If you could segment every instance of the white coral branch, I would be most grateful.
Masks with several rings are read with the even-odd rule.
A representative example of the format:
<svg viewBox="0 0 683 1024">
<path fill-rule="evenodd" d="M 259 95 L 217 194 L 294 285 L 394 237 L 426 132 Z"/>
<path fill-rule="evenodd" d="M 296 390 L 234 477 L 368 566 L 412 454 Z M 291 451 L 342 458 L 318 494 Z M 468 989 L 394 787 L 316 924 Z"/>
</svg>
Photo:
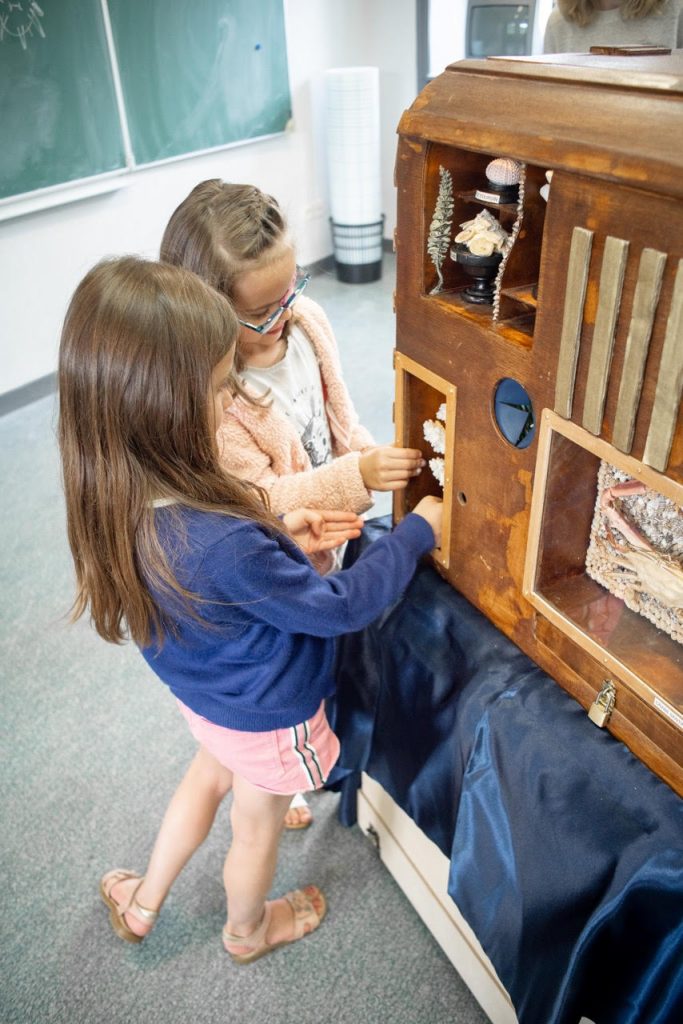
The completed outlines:
<svg viewBox="0 0 683 1024">
<path fill-rule="evenodd" d="M 423 425 L 423 431 L 425 440 L 429 443 L 435 452 L 439 454 L 445 454 L 445 447 L 446 443 L 445 430 L 442 424 L 434 420 L 426 420 Z"/>
<path fill-rule="evenodd" d="M 429 460 L 429 466 L 434 476 L 443 490 L 444 485 L 445 471 L 445 461 L 443 457 L 436 457 Z"/>
</svg>

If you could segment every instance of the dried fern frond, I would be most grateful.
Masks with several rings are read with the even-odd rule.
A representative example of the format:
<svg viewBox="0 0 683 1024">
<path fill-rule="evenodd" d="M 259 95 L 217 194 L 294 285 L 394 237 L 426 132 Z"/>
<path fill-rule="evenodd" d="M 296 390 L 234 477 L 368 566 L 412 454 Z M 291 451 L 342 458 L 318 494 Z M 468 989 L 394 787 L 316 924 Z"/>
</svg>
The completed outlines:
<svg viewBox="0 0 683 1024">
<path fill-rule="evenodd" d="M 437 283 L 430 293 L 434 294 L 440 292 L 443 287 L 443 279 L 441 268 L 450 246 L 453 211 L 454 207 L 452 179 L 451 173 L 440 165 L 439 170 L 440 179 L 435 208 L 429 230 L 427 244 L 427 252 L 433 262 L 437 275 Z"/>
</svg>

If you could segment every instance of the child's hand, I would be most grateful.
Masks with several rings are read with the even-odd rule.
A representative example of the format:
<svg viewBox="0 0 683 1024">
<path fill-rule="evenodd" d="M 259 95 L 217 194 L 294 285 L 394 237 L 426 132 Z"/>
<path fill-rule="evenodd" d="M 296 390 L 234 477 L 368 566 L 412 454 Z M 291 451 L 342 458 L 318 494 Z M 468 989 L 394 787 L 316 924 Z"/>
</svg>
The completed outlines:
<svg viewBox="0 0 683 1024">
<path fill-rule="evenodd" d="M 426 496 L 419 501 L 412 511 L 421 516 L 427 521 L 432 528 L 435 538 L 435 546 L 440 547 L 441 543 L 443 504 L 442 500 L 433 496 Z"/>
<path fill-rule="evenodd" d="M 365 487 L 370 490 L 387 491 L 401 490 L 411 478 L 418 475 L 425 464 L 421 451 L 387 445 L 368 449 L 361 454 L 359 461 L 359 468 Z"/>
<path fill-rule="evenodd" d="M 290 511 L 282 517 L 289 534 L 305 553 L 310 554 L 337 548 L 348 540 L 359 536 L 363 526 L 363 520 L 352 512 L 304 509 Z"/>
</svg>

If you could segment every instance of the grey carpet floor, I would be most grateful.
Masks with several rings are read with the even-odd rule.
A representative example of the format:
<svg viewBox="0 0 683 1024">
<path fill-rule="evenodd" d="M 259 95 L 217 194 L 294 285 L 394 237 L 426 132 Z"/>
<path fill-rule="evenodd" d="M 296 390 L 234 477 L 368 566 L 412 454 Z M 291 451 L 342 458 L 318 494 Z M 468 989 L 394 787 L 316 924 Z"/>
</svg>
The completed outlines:
<svg viewBox="0 0 683 1024">
<path fill-rule="evenodd" d="M 0 418 L 0 567 L 2 614 L 3 783 L 0 794 L 2 883 L 0 1024 L 178 1024 L 188 1022 L 243 1024 L 310 1024 L 322 1020 L 347 1024 L 484 1024 L 485 1016 L 358 829 L 344 829 L 336 818 L 337 796 L 326 792 L 313 797 L 314 825 L 309 831 L 284 835 L 274 892 L 316 881 L 328 894 L 329 915 L 317 934 L 245 968 L 232 965 L 219 939 L 225 913 L 220 868 L 229 843 L 228 803 L 222 807 L 210 836 L 178 881 L 151 936 L 140 946 L 128 946 L 113 935 L 96 889 L 101 872 L 117 865 L 142 870 L 163 810 L 193 752 L 193 743 L 170 697 L 131 646 L 109 647 L 82 621 L 70 626 L 65 618 L 73 593 L 54 435 L 54 399 L 47 398 Z M 392 259 L 381 283 L 355 287 L 338 285 L 332 276 L 314 282 L 310 292 L 324 303 L 338 333 L 348 382 L 363 418 L 381 441 L 391 441 L 393 319 L 390 300 Z M 390 510 L 384 497 L 375 513 Z"/>
</svg>

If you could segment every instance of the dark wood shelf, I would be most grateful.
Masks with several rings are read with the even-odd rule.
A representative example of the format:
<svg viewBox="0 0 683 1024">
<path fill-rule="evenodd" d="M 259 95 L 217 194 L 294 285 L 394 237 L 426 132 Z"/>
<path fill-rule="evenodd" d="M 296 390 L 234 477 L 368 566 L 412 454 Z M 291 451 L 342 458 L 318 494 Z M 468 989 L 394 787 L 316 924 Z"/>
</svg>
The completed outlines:
<svg viewBox="0 0 683 1024">
<path fill-rule="evenodd" d="M 493 209 L 500 210 L 510 215 L 516 216 L 517 212 L 517 203 L 498 203 L 477 198 L 475 194 L 476 190 L 461 191 L 456 193 L 458 197 L 467 202 Z"/>
</svg>

